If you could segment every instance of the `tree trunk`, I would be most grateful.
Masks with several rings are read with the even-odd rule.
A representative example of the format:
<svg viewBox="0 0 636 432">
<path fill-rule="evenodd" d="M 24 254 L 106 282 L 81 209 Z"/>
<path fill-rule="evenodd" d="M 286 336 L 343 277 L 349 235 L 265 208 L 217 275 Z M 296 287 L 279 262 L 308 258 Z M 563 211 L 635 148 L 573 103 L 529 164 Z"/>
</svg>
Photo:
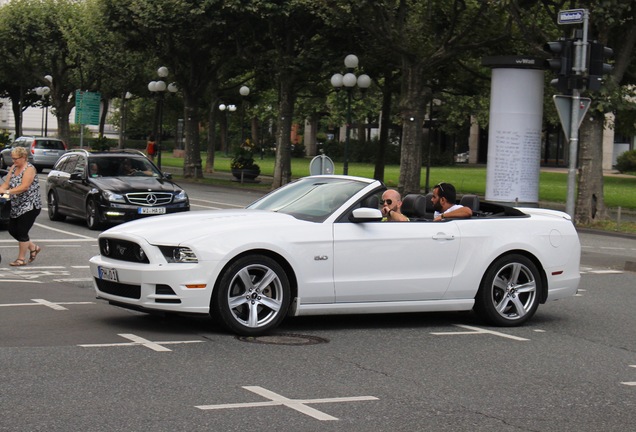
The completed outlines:
<svg viewBox="0 0 636 432">
<path fill-rule="evenodd" d="M 291 132 L 295 99 L 292 81 L 288 76 L 281 75 L 279 85 L 280 89 L 279 102 L 279 115 L 277 130 L 277 144 L 273 182 L 272 189 L 277 188 L 291 181 L 292 172 L 291 171 Z"/>
<path fill-rule="evenodd" d="M 70 147 L 71 130 L 69 118 L 71 110 L 75 107 L 75 96 L 74 92 L 56 91 L 55 86 L 52 86 L 52 91 L 51 99 L 54 113 L 56 117 L 58 125 L 58 137 Z"/>
<path fill-rule="evenodd" d="M 313 113 L 306 121 L 306 131 L 308 128 L 310 132 L 309 134 L 305 133 L 304 139 L 305 153 L 306 156 L 311 157 L 318 155 L 317 146 L 317 137 L 316 139 L 318 128 L 319 116 L 317 113 Z"/>
<path fill-rule="evenodd" d="M 21 100 L 21 95 L 17 97 L 11 97 L 12 109 L 14 117 L 15 127 L 15 138 L 22 136 L 22 125 L 23 113 Z"/>
<path fill-rule="evenodd" d="M 208 119 L 207 154 L 205 172 L 208 173 L 212 173 L 216 170 L 214 168 L 216 145 L 216 129 L 218 114 L 216 107 L 218 97 L 218 93 L 213 93 L 211 99 L 212 101 L 210 105 Z"/>
<path fill-rule="evenodd" d="M 384 85 L 382 87 L 382 95 L 383 93 L 380 121 L 380 132 L 378 146 L 376 156 L 374 174 L 374 178 L 381 181 L 384 181 L 384 176 L 386 160 L 386 152 L 387 148 L 391 122 L 392 91 L 391 89 L 393 75 L 390 72 L 385 75 Z"/>
<path fill-rule="evenodd" d="M 200 114 L 198 108 L 198 96 L 194 93 L 189 92 L 184 89 L 183 95 L 184 99 L 184 117 L 185 139 L 185 153 L 183 173 L 185 178 L 203 178 L 202 167 L 202 163 L 200 155 L 199 128 L 199 118 Z"/>
<path fill-rule="evenodd" d="M 603 186 L 602 149 L 603 131 L 605 120 L 603 114 L 597 113 L 592 117 L 583 120 L 579 136 L 579 178 L 575 214 L 575 224 L 588 224 L 596 219 L 602 219 L 607 217 L 604 199 Z"/>
<path fill-rule="evenodd" d="M 105 125 L 108 113 L 109 107 L 109 99 L 106 97 L 102 97 L 102 109 L 100 114 L 100 118 L 98 131 L 98 135 L 100 138 L 104 136 Z"/>
<path fill-rule="evenodd" d="M 398 190 L 403 196 L 410 193 L 420 193 L 422 158 L 422 142 L 423 136 L 422 129 L 425 115 L 426 101 L 426 89 L 422 68 L 417 64 L 413 64 L 407 59 L 403 59 L 402 95 L 400 105 L 403 126 L 402 135 L 402 143 L 400 161 L 400 175 L 398 185 Z"/>
</svg>

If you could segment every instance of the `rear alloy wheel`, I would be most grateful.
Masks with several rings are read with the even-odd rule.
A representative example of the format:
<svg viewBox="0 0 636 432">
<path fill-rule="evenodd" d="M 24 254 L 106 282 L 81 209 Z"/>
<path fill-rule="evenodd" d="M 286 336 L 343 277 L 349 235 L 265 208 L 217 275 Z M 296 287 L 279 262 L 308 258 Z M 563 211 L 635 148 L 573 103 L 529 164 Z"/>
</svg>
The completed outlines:
<svg viewBox="0 0 636 432">
<path fill-rule="evenodd" d="M 215 316 L 227 329 L 240 335 L 249 336 L 257 336 L 265 333 L 279 325 L 286 315 L 290 301 L 290 289 L 288 277 L 283 269 L 274 259 L 261 255 L 244 256 L 231 264 L 222 276 L 218 288 L 215 293 L 212 311 Z"/>
<path fill-rule="evenodd" d="M 57 196 L 54 191 L 50 191 L 48 195 L 48 204 L 47 206 L 49 219 L 53 221 L 64 221 L 67 217 L 61 214 L 60 215 Z"/>
<path fill-rule="evenodd" d="M 542 283 L 540 273 L 535 264 L 529 259 L 524 256 L 516 254 L 511 254 L 498 259 L 488 268 L 475 300 L 475 311 L 485 320 L 495 325 L 508 327 L 521 325 L 530 319 L 536 312 L 539 302 L 539 294 L 542 290 Z"/>
<path fill-rule="evenodd" d="M 86 208 L 86 222 L 89 229 L 93 230 L 97 230 L 101 229 L 102 225 L 99 219 L 97 204 L 94 199 L 90 199 L 87 203 Z"/>
</svg>

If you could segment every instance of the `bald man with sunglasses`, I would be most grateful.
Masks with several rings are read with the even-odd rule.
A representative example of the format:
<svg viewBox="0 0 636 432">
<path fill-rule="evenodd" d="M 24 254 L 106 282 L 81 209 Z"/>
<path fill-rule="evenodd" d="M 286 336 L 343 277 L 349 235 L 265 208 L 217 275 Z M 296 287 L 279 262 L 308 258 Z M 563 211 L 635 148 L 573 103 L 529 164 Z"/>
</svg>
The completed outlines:
<svg viewBox="0 0 636 432">
<path fill-rule="evenodd" d="M 380 204 L 382 205 L 381 209 L 383 217 L 382 221 L 394 221 L 398 222 L 405 221 L 409 221 L 408 217 L 401 213 L 401 209 L 402 203 L 401 196 L 398 191 L 392 190 L 386 190 L 382 196 L 382 200 Z"/>
</svg>

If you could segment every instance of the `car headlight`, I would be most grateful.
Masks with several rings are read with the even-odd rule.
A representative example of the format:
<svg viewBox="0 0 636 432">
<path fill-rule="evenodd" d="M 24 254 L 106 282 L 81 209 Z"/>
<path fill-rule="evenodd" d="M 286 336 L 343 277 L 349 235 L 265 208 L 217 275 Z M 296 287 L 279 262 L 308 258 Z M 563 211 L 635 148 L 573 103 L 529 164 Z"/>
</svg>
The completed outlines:
<svg viewBox="0 0 636 432">
<path fill-rule="evenodd" d="M 102 194 L 105 200 L 107 201 L 121 203 L 126 203 L 126 201 L 123 195 L 118 194 L 108 191 L 103 191 Z"/>
<path fill-rule="evenodd" d="M 168 263 L 198 263 L 198 259 L 195 253 L 191 249 L 187 247 L 171 246 L 159 246 L 159 248 Z"/>
<path fill-rule="evenodd" d="M 182 190 L 175 194 L 174 201 L 177 202 L 185 201 L 189 198 L 184 190 Z"/>
</svg>

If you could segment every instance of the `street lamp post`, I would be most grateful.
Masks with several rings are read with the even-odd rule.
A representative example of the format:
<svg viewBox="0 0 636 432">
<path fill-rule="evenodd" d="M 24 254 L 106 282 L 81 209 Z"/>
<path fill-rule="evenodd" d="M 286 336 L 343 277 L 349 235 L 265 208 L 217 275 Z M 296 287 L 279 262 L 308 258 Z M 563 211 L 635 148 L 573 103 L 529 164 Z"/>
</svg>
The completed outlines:
<svg viewBox="0 0 636 432">
<path fill-rule="evenodd" d="M 36 87 L 35 90 L 36 94 L 41 97 L 42 107 L 41 136 L 47 136 L 48 132 L 48 106 L 45 98 L 49 94 L 51 90 L 49 86 Z M 44 77 L 52 84 L 52 78 L 48 75 Z"/>
<path fill-rule="evenodd" d="M 348 175 L 348 168 L 350 133 L 351 125 L 352 121 L 351 116 L 351 104 L 353 96 L 353 91 L 356 86 L 360 88 L 362 92 L 369 88 L 371 80 L 367 74 L 363 74 L 356 76 L 354 72 L 358 65 L 358 57 L 352 54 L 345 56 L 344 64 L 348 71 L 345 75 L 338 73 L 334 74 L 331 78 L 331 85 L 337 90 L 344 88 L 347 92 L 347 104 L 346 135 L 344 153 L 343 175 Z"/>
<path fill-rule="evenodd" d="M 239 90 L 239 94 L 242 96 L 241 105 L 241 117 L 240 121 L 241 133 L 241 146 L 245 139 L 244 134 L 244 119 L 245 109 L 244 102 L 245 98 L 249 95 L 250 91 L 249 87 L 245 86 L 241 86 Z"/>
<path fill-rule="evenodd" d="M 225 146 L 225 153 L 226 157 L 228 156 L 229 152 L 228 131 L 229 127 L 228 117 L 226 113 L 225 120 L 224 142 Z M 233 112 L 235 112 L 237 108 L 235 105 L 231 104 L 230 105 L 220 104 L 219 106 L 219 110 L 223 112 L 227 111 L 228 113 Z"/>
<path fill-rule="evenodd" d="M 163 109 L 164 93 L 167 89 L 170 93 L 174 93 L 178 90 L 175 83 L 167 84 L 163 79 L 167 77 L 169 73 L 167 67 L 163 66 L 157 69 L 157 73 L 160 79 L 156 81 L 152 81 L 148 84 L 148 88 L 151 92 L 156 93 L 158 97 L 157 104 L 157 114 L 158 120 L 154 128 L 159 130 L 154 130 L 153 133 L 155 134 L 156 140 L 157 166 L 161 171 L 161 146 L 163 129 L 162 125 L 163 117 Z"/>
</svg>

